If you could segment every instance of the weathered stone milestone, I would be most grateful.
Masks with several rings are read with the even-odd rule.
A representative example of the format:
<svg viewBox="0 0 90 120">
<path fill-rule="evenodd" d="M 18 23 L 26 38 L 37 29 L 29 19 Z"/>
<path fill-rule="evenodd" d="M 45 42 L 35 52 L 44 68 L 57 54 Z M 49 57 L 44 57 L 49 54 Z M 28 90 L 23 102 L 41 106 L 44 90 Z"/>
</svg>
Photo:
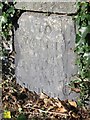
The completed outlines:
<svg viewBox="0 0 90 120">
<path fill-rule="evenodd" d="M 75 35 L 74 21 L 73 21 L 71 16 L 50 14 L 52 15 L 48 16 L 44 13 L 26 12 L 21 15 L 21 16 L 18 21 L 19 27 L 16 31 L 15 34 L 15 39 L 16 59 L 16 74 L 17 82 L 22 85 L 25 85 L 29 90 L 34 91 L 38 93 L 42 92 L 42 91 L 53 97 L 57 96 L 58 97 L 62 99 L 66 99 L 69 95 L 69 90 L 67 86 L 67 85 L 72 77 L 76 72 L 75 59 L 74 49 Z"/>
</svg>

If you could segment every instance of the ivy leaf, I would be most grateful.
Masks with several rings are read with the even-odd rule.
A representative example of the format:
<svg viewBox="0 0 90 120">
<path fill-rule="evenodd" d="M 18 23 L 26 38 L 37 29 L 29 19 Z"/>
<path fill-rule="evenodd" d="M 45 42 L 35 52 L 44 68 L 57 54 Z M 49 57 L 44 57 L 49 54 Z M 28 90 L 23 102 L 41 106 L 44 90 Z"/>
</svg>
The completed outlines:
<svg viewBox="0 0 90 120">
<path fill-rule="evenodd" d="M 86 32 L 87 28 L 88 27 L 80 27 L 82 28 L 78 30 L 80 31 L 82 35 Z"/>
<path fill-rule="evenodd" d="M 0 22 L 2 23 L 6 23 L 7 21 L 7 17 L 3 16 L 1 16 Z"/>
<path fill-rule="evenodd" d="M 82 31 L 82 39 L 86 39 L 85 38 L 88 33 L 90 33 L 90 25 L 86 27 L 83 27 L 81 31 Z"/>
<path fill-rule="evenodd" d="M 90 15 L 88 14 L 87 13 L 86 17 L 89 22 L 90 20 Z"/>
<path fill-rule="evenodd" d="M 13 6 L 11 7 L 7 10 L 8 14 L 9 14 L 13 15 L 15 12 L 15 10 Z"/>
<path fill-rule="evenodd" d="M 2 11 L 3 5 L 0 1 L 0 8 Z"/>
<path fill-rule="evenodd" d="M 78 43 L 79 42 L 81 38 L 80 34 L 76 34 L 76 41 L 74 42 Z"/>
<path fill-rule="evenodd" d="M 17 119 L 18 120 L 27 120 L 26 116 L 24 114 L 20 114 Z"/>
</svg>

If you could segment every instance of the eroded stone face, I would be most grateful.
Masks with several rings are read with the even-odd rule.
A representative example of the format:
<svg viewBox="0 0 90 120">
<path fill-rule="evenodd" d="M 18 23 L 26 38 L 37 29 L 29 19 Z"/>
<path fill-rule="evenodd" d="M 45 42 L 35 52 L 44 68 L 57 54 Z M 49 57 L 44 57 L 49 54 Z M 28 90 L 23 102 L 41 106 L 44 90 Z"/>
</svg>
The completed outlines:
<svg viewBox="0 0 90 120">
<path fill-rule="evenodd" d="M 38 93 L 43 91 L 44 92 L 53 97 L 57 96 L 61 99 L 65 99 L 70 96 L 69 95 L 69 91 L 67 87 L 67 82 L 68 84 L 72 76 L 76 73 L 76 69 L 74 64 L 75 62 L 74 46 L 75 38 L 75 33 L 74 24 L 71 17 L 69 16 L 59 16 L 55 15 L 47 16 L 44 14 L 34 13 L 27 13 L 27 12 L 22 14 L 18 22 L 19 26 L 19 27 L 15 33 L 15 38 L 16 58 L 16 74 L 17 82 L 22 85 L 25 85 L 28 89 L 32 91 L 36 91 Z"/>
</svg>

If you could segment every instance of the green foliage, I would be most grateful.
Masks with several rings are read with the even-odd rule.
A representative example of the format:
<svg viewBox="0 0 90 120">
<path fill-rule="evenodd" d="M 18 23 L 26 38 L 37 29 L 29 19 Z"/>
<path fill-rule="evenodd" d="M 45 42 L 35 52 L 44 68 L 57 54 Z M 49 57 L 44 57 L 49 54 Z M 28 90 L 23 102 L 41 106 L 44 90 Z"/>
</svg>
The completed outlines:
<svg viewBox="0 0 90 120">
<path fill-rule="evenodd" d="M 2 15 L 0 21 L 1 27 L 2 25 L 2 30 L 1 34 L 4 40 L 10 40 L 10 37 L 12 33 L 12 31 L 11 31 L 13 27 L 12 23 L 12 19 L 14 15 L 15 11 L 14 4 L 13 2 L 2 2 L 1 4 L 0 2 L 0 7 L 2 10 Z"/>
<path fill-rule="evenodd" d="M 0 2 L 0 8 L 2 11 L 2 15 L 0 17 L 0 24 L 1 28 L 2 28 L 0 32 L 0 36 L 2 36 L 2 42 L 1 40 L 2 48 L 2 77 L 5 77 L 3 78 L 8 79 L 6 76 L 8 75 L 10 79 L 13 75 L 14 71 L 14 69 L 9 66 L 13 66 L 11 65 L 11 61 L 9 59 L 10 54 L 12 51 L 12 44 L 13 40 L 12 42 L 13 38 L 12 40 L 13 28 L 14 28 L 13 24 L 13 20 L 15 12 L 15 10 L 14 6 L 15 2 L 9 2 L 5 1 L 7 2 Z"/>
<path fill-rule="evenodd" d="M 2 28 L 0 32 L 0 36 L 2 37 L 2 41 L 0 43 L 1 43 L 2 51 L 2 77 L 4 81 L 5 79 L 4 83 L 5 82 L 7 87 L 8 83 L 8 82 L 7 80 L 13 76 L 12 73 L 12 72 L 15 70 L 10 67 L 12 65 L 10 61 L 9 60 L 9 55 L 11 51 L 11 46 L 9 45 L 13 45 L 10 43 L 13 41 L 11 41 L 13 26 L 12 21 L 15 11 L 14 7 L 14 3 L 13 2 L 9 2 L 5 1 L 7 2 L 0 2 L 0 8 L 2 12 L 1 16 L 0 17 L 0 27 Z M 8 111 L 5 110 L 3 114 L 3 118 L 8 119 L 12 118 L 11 117 L 11 113 L 12 112 Z M 7 76 L 9 77 L 6 77 Z"/>
<path fill-rule="evenodd" d="M 17 120 L 27 120 L 26 116 L 22 113 L 23 114 L 20 114 L 17 118 Z"/>
<path fill-rule="evenodd" d="M 76 24 L 77 28 L 76 41 L 75 51 L 77 55 L 77 58 L 76 63 L 78 67 L 78 70 L 77 77 L 79 79 L 71 81 L 71 86 L 73 85 L 75 87 L 79 89 L 80 89 L 80 99 L 78 103 L 81 105 L 83 105 L 87 104 L 87 103 L 90 99 L 90 3 L 88 2 L 78 2 L 77 5 L 77 10 L 78 8 L 77 15 L 75 17 Z"/>
</svg>

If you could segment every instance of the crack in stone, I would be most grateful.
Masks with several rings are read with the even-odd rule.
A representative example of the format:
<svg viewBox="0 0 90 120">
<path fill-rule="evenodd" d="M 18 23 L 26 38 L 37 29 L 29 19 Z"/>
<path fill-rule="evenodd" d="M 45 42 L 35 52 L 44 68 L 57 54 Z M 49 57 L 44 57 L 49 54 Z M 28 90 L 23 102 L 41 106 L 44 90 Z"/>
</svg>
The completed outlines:
<svg viewBox="0 0 90 120">
<path fill-rule="evenodd" d="M 62 15 L 69 16 L 73 16 L 77 15 L 77 12 L 73 13 L 65 13 L 61 12 L 63 13 L 57 12 L 51 12 L 49 11 L 47 12 L 34 10 L 24 10 L 16 9 L 22 11 L 23 13 L 26 12 L 31 13 L 29 12 L 34 13 L 39 13 L 46 14 L 46 16 L 49 16 L 53 14 L 56 15 Z"/>
<path fill-rule="evenodd" d="M 66 71 L 67 67 L 67 64 L 65 63 L 68 63 L 68 57 L 66 53 L 67 49 L 68 51 L 67 46 L 67 42 L 66 44 L 67 41 L 65 39 L 65 35 L 64 37 L 65 32 L 64 34 L 62 29 L 61 29 L 61 31 L 63 38 L 64 44 L 65 50 L 64 48 L 63 56 L 65 56 L 66 56 L 66 60 L 64 57 L 62 57 L 63 69 L 63 71 L 65 75 L 65 79 L 63 81 L 63 86 L 62 91 L 66 98 L 68 96 L 67 93 L 66 85 L 65 85 L 67 82 L 67 69 Z M 63 28 L 62 24 L 62 20 L 61 22 L 61 28 L 62 28 Z M 63 50 L 62 49 L 62 51 L 63 51 Z M 64 54 L 64 52 L 65 52 L 65 53 Z"/>
</svg>

